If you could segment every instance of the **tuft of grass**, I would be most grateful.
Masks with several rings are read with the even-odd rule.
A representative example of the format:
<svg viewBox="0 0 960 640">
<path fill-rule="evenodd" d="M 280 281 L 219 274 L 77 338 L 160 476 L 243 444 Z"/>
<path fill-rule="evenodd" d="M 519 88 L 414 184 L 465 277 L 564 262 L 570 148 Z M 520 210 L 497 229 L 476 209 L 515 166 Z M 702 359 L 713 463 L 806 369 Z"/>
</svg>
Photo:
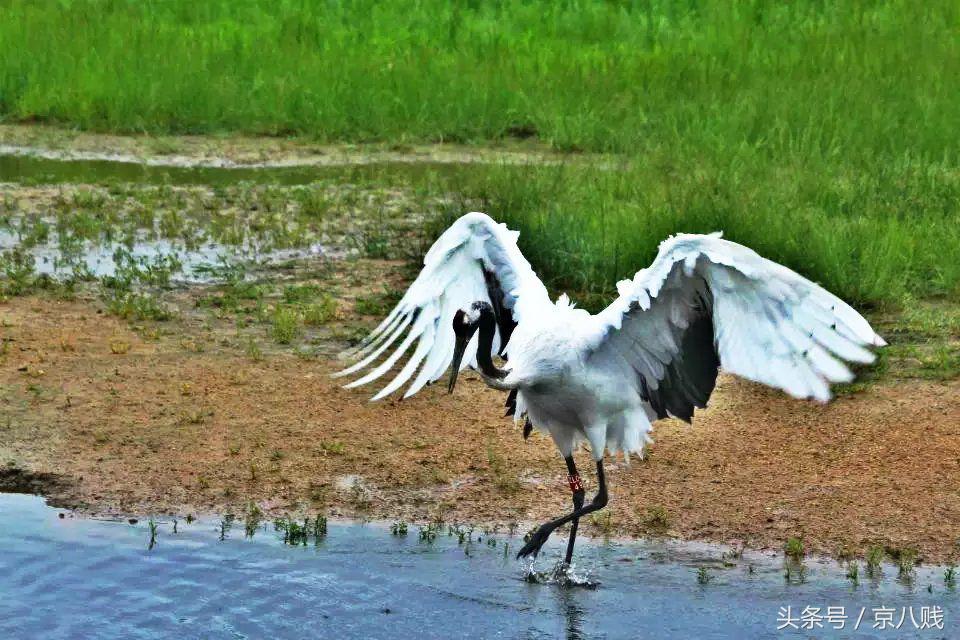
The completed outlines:
<svg viewBox="0 0 960 640">
<path fill-rule="evenodd" d="M 278 306 L 273 313 L 271 321 L 270 332 L 272 339 L 279 344 L 289 344 L 293 342 L 299 334 L 300 328 L 300 317 L 297 311 L 291 307 L 283 306 Z"/>
<path fill-rule="evenodd" d="M 859 584 L 859 564 L 855 561 L 850 561 L 847 566 L 846 577 L 855 586 Z"/>
<path fill-rule="evenodd" d="M 174 315 L 173 311 L 160 302 L 156 297 L 150 294 L 143 294 L 126 291 L 114 292 L 106 292 L 107 306 L 109 313 L 124 319 L 138 321 L 147 320 L 164 321 L 172 319 Z"/>
<path fill-rule="evenodd" d="M 408 526 L 406 522 L 402 520 L 395 522 L 391 525 L 391 531 L 392 535 L 397 536 L 406 536 L 408 532 Z"/>
<path fill-rule="evenodd" d="M 285 518 L 279 518 L 274 521 L 274 531 L 283 532 L 283 543 L 294 546 L 301 545 L 305 547 L 312 538 L 316 546 L 325 538 L 327 532 L 327 517 L 319 513 L 313 520 L 306 518 L 301 522 L 290 517 Z"/>
<path fill-rule="evenodd" d="M 656 505 L 649 508 L 644 518 L 644 523 L 648 528 L 659 531 L 665 531 L 669 526 L 670 522 L 669 515 L 664 507 L 660 505 Z"/>
<path fill-rule="evenodd" d="M 324 454 L 331 455 L 343 455 L 345 452 L 345 445 L 340 441 L 325 441 L 321 440 L 319 444 L 320 449 Z"/>
<path fill-rule="evenodd" d="M 912 578 L 917 561 L 918 552 L 914 549 L 907 548 L 897 550 L 895 554 L 898 570 L 898 576 L 902 579 L 907 579 Z"/>
<path fill-rule="evenodd" d="M 786 557 L 796 562 L 800 562 L 803 558 L 805 554 L 805 548 L 802 539 L 798 537 L 790 537 L 784 545 L 784 552 Z"/>
<path fill-rule="evenodd" d="M 589 521 L 593 528 L 600 533 L 605 539 L 609 539 L 613 535 L 614 529 L 614 524 L 612 514 L 610 511 L 602 511 L 604 512 L 591 514 L 589 518 Z"/>
<path fill-rule="evenodd" d="M 953 590 L 956 586 L 957 575 L 956 566 L 952 563 L 948 565 L 944 571 L 944 583 L 947 588 Z"/>
<path fill-rule="evenodd" d="M 386 296 L 382 295 L 373 295 L 371 296 L 360 296 L 356 298 L 354 305 L 354 312 L 360 315 L 377 316 L 381 316 L 390 311 L 392 304 L 392 300 Z"/>
<path fill-rule="evenodd" d="M 255 535 L 256 531 L 263 519 L 264 514 L 259 505 L 251 501 L 248 505 L 244 518 L 244 528 L 246 537 L 251 538 Z"/>
<path fill-rule="evenodd" d="M 227 535 L 233 527 L 233 522 L 236 518 L 235 514 L 229 513 L 223 516 L 220 520 L 220 523 L 217 527 L 217 531 L 220 542 L 224 542 L 227 538 Z"/>
<path fill-rule="evenodd" d="M 336 300 L 328 294 L 324 294 L 316 301 L 303 307 L 302 312 L 304 325 L 313 326 L 321 326 L 326 324 L 336 316 L 337 308 Z"/>
<path fill-rule="evenodd" d="M 867 572 L 870 577 L 878 577 L 882 572 L 882 563 L 885 556 L 884 549 L 880 546 L 874 545 L 868 548 L 866 555 L 866 568 Z"/>
<path fill-rule="evenodd" d="M 419 526 L 418 536 L 419 542 L 424 542 L 430 544 L 434 542 L 439 534 L 440 526 L 435 523 L 429 523 L 425 526 Z"/>
<path fill-rule="evenodd" d="M 283 300 L 288 304 L 306 303 L 315 299 L 319 295 L 320 291 L 319 286 L 312 284 L 295 284 L 285 286 L 283 292 Z"/>
<path fill-rule="evenodd" d="M 156 544 L 158 532 L 158 527 L 155 521 L 151 518 L 148 522 L 149 537 L 148 550 L 152 550 Z"/>
<path fill-rule="evenodd" d="M 116 355 L 120 355 L 128 353 L 132 345 L 127 341 L 122 340 L 118 339 L 110 340 L 110 347 L 111 353 Z"/>
<path fill-rule="evenodd" d="M 247 357 L 254 361 L 260 361 L 264 358 L 262 350 L 256 340 L 252 336 L 248 336 L 244 344 L 244 351 Z"/>
<path fill-rule="evenodd" d="M 34 260 L 33 256 L 22 247 L 18 246 L 0 253 L 0 296 L 15 296 L 27 294 L 33 290 L 36 284 L 36 278 Z"/>
<path fill-rule="evenodd" d="M 707 568 L 707 567 L 702 566 L 698 568 L 696 574 L 698 584 L 703 585 L 707 584 L 713 580 L 713 576 L 711 576 Z"/>
</svg>

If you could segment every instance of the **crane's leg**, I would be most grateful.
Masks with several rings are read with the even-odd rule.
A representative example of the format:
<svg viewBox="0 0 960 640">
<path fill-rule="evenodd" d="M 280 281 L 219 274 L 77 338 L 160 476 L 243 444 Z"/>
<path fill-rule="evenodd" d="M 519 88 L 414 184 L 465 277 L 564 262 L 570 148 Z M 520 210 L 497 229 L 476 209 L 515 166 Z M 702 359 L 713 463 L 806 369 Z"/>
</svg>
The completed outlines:
<svg viewBox="0 0 960 640">
<path fill-rule="evenodd" d="M 532 554 L 536 556 L 543 545 L 555 529 L 571 521 L 603 508 L 608 503 L 608 498 L 602 459 L 597 461 L 598 491 L 591 503 L 582 507 L 575 509 L 572 513 L 541 525 L 533 534 L 530 539 L 518 553 L 517 558 L 524 557 Z"/>
<path fill-rule="evenodd" d="M 585 493 L 582 481 L 575 464 L 572 455 L 564 458 L 568 469 L 568 480 L 570 488 L 572 492 L 574 511 L 575 512 L 583 507 Z M 564 563 L 569 566 L 571 562 L 578 528 L 579 517 L 574 517 L 571 523 L 569 538 Z"/>
</svg>

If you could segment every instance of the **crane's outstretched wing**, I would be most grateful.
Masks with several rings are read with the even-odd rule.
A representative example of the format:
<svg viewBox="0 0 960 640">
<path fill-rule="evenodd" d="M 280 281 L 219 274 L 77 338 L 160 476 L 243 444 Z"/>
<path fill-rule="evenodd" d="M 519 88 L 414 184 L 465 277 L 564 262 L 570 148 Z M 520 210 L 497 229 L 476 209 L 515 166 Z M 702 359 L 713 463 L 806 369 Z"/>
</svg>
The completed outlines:
<svg viewBox="0 0 960 640">
<path fill-rule="evenodd" d="M 677 235 L 663 242 L 655 261 L 632 278 L 618 283 L 619 298 L 595 317 L 598 326 L 588 346 L 591 358 L 625 358 L 637 373 L 638 392 L 648 401 L 661 419 L 669 415 L 690 421 L 694 407 L 704 407 L 714 387 L 718 368 L 780 389 L 797 398 L 830 399 L 829 383 L 848 382 L 854 377 L 843 361 L 870 363 L 875 357 L 866 347 L 886 344 L 855 309 L 818 285 L 736 243 L 724 240 L 719 235 Z"/>
<path fill-rule="evenodd" d="M 497 316 L 498 328 L 493 348 L 499 353 L 509 340 L 510 334 L 524 312 L 549 302 L 547 291 L 517 247 L 518 232 L 513 232 L 483 213 L 473 212 L 460 217 L 442 234 L 426 254 L 423 269 L 394 309 L 349 356 L 360 360 L 334 376 L 345 376 L 373 369 L 345 387 L 352 388 L 376 380 L 392 369 L 415 342 L 417 346 L 396 377 L 372 399 L 380 399 L 399 389 L 419 371 L 403 397 L 410 397 L 429 382 L 437 380 L 451 364 L 455 340 L 452 324 L 456 311 L 476 301 L 490 302 Z M 477 340 L 475 335 L 467 347 L 461 367 L 475 365 Z M 389 349 L 389 354 L 380 364 L 374 364 Z"/>
</svg>

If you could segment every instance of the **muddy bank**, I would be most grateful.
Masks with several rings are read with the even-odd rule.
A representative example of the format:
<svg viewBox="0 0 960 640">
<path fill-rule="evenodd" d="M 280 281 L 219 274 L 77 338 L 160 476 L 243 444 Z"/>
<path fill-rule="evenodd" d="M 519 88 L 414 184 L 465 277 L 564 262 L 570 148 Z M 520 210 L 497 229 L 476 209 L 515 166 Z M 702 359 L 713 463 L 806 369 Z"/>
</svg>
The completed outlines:
<svg viewBox="0 0 960 640">
<path fill-rule="evenodd" d="M 66 507 L 81 505 L 75 496 L 76 479 L 59 473 L 41 472 L 33 471 L 17 467 L 13 462 L 10 466 L 0 468 L 0 493 L 22 493 L 49 497 L 50 505 Z"/>
<path fill-rule="evenodd" d="M 551 442 L 537 434 L 524 443 L 519 430 L 501 417 L 502 397 L 469 377 L 453 397 L 434 387 L 409 400 L 369 404 L 367 390 L 344 391 L 327 374 L 339 365 L 324 355 L 308 358 L 289 353 L 251 354 L 228 321 L 220 325 L 193 318 L 158 332 L 104 315 L 96 300 L 59 300 L 34 296 L 10 299 L 0 306 L 5 351 L 0 368 L 0 462 L 36 473 L 58 473 L 78 482 L 72 490 L 42 484 L 43 492 L 96 513 L 172 513 L 242 511 L 252 500 L 273 514 L 323 510 L 333 515 L 427 520 L 442 513 L 445 520 L 523 526 L 567 510 L 569 501 L 563 466 Z M 648 459 L 628 466 L 610 461 L 611 513 L 591 521 L 593 534 L 661 535 L 779 548 L 788 537 L 801 536 L 812 550 L 861 552 L 874 543 L 896 548 L 916 547 L 926 560 L 951 560 L 960 531 L 960 383 L 919 381 L 880 384 L 826 406 L 798 402 L 751 384 L 723 377 L 709 409 L 699 415 L 693 428 L 669 420 L 658 425 Z M 355 317 L 348 306 L 341 317 Z"/>
</svg>

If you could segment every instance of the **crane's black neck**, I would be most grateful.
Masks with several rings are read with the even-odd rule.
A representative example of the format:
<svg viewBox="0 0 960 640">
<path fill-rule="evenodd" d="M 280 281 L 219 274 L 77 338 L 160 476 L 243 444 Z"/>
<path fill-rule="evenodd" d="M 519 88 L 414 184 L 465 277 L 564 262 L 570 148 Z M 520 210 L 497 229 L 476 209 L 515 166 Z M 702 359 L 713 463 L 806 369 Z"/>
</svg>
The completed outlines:
<svg viewBox="0 0 960 640">
<path fill-rule="evenodd" d="M 490 377 L 501 379 L 505 377 L 508 372 L 497 367 L 492 360 L 493 348 L 493 341 L 497 326 L 497 319 L 493 308 L 487 304 L 483 304 L 480 309 L 480 315 L 478 323 L 478 341 L 477 362 L 484 374 Z"/>
</svg>

